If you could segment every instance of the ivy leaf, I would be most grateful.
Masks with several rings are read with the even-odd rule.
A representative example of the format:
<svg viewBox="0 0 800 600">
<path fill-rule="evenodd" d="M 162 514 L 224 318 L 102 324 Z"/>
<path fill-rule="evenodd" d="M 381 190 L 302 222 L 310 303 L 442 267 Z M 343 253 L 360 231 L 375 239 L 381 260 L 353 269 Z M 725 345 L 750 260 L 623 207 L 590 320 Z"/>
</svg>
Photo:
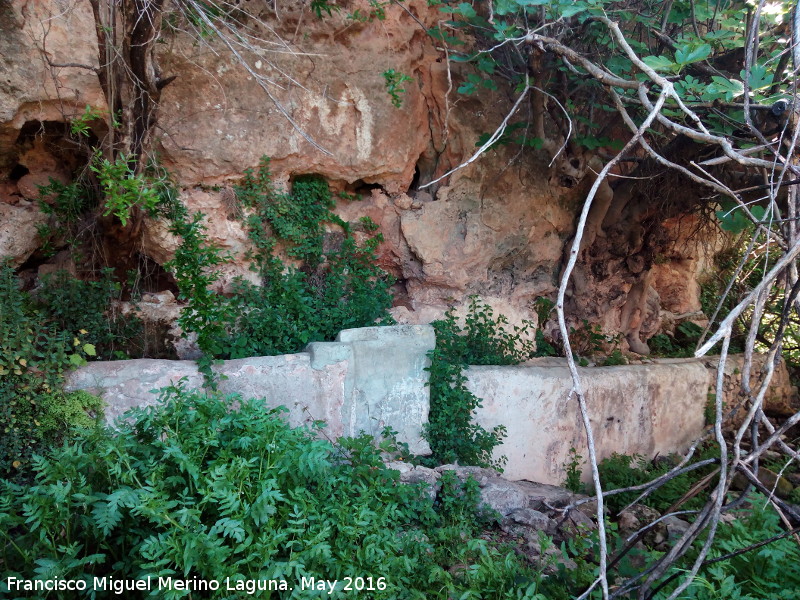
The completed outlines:
<svg viewBox="0 0 800 600">
<path fill-rule="evenodd" d="M 676 64 L 668 58 L 663 56 L 651 56 L 643 57 L 643 60 L 648 66 L 657 71 L 674 71 L 676 67 Z"/>
<path fill-rule="evenodd" d="M 563 18 L 569 18 L 576 15 L 589 9 L 589 5 L 584 2 L 574 2 L 573 4 L 566 6 L 560 11 Z"/>
<path fill-rule="evenodd" d="M 526 9 L 530 7 L 540 6 L 549 4 L 552 0 L 497 0 L 494 5 L 494 11 L 496 15 L 503 16 L 509 14 L 513 14 L 517 12 L 521 9 Z"/>
<path fill-rule="evenodd" d="M 615 73 L 624 73 L 629 71 L 632 67 L 632 63 L 629 58 L 622 56 L 616 55 L 609 58 L 606 62 L 605 65 Z"/>
<path fill-rule="evenodd" d="M 732 201 L 720 202 L 722 208 L 715 213 L 720 222 L 720 227 L 724 230 L 736 234 L 741 233 L 753 224 L 750 220 L 736 203 Z M 749 207 L 751 213 L 756 219 L 760 221 L 764 218 L 766 211 L 764 207 L 757 205 L 753 205 Z"/>
<path fill-rule="evenodd" d="M 712 47 L 706 43 L 691 49 L 688 45 L 676 49 L 675 54 L 675 61 L 682 66 L 704 60 L 712 53 Z"/>
<path fill-rule="evenodd" d="M 476 88 L 474 84 L 470 82 L 465 82 L 456 90 L 460 93 L 465 95 L 469 95 L 475 92 Z"/>
<path fill-rule="evenodd" d="M 733 80 L 718 76 L 712 76 L 712 83 L 707 86 L 707 93 L 702 96 L 706 100 L 713 100 L 715 96 L 722 96 L 726 101 L 730 101 L 743 94 L 744 90 L 743 82 L 737 80 Z"/>
<path fill-rule="evenodd" d="M 476 18 L 477 14 L 473 7 L 469 3 L 463 2 L 458 5 L 458 7 L 452 11 L 459 14 L 468 19 Z"/>
<path fill-rule="evenodd" d="M 94 345 L 92 344 L 87 343 L 83 345 L 83 351 L 89 356 L 96 356 L 96 349 Z"/>
<path fill-rule="evenodd" d="M 754 91 L 766 88 L 772 85 L 773 81 L 773 74 L 767 72 L 765 65 L 754 65 L 751 70 L 749 82 L 750 90 Z M 740 74 L 743 80 L 746 75 L 745 71 L 743 69 Z"/>
<path fill-rule="evenodd" d="M 84 366 L 86 364 L 86 360 L 78 354 L 71 354 L 69 357 L 69 361 L 73 366 L 78 367 Z"/>
<path fill-rule="evenodd" d="M 478 59 L 477 66 L 479 70 L 488 74 L 493 74 L 495 70 L 495 66 L 496 64 L 494 60 L 488 56 L 483 55 Z"/>
</svg>

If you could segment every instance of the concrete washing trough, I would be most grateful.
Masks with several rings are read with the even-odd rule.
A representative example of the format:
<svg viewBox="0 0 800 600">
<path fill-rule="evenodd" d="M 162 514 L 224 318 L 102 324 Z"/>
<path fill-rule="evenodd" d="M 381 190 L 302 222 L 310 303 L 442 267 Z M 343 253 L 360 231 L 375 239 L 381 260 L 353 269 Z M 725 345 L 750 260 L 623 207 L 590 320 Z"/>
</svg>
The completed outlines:
<svg viewBox="0 0 800 600">
<path fill-rule="evenodd" d="M 328 424 L 323 433 L 332 438 L 367 433 L 378 437 L 387 425 L 397 432 L 398 441 L 407 442 L 412 453 L 427 454 L 431 450 L 422 435 L 429 411 L 428 353 L 435 345 L 434 329 L 427 324 L 342 330 L 335 342 L 310 343 L 305 352 L 280 356 L 248 358 L 223 362 L 214 369 L 224 377 L 218 386 L 223 393 L 264 399 L 265 408 L 287 406 L 287 419 L 294 427 L 322 419 Z M 702 433 L 706 406 L 715 368 L 714 359 L 674 359 L 627 366 L 578 368 L 584 387 L 599 458 L 618 452 L 648 457 L 682 450 Z M 471 366 L 467 371 L 468 387 L 483 401 L 474 418 L 486 429 L 504 424 L 508 435 L 494 454 L 507 457 L 505 477 L 561 485 L 571 446 L 586 457 L 584 428 L 575 399 L 569 397 L 571 378 L 564 359 L 540 359 L 518 366 Z M 156 403 L 158 390 L 185 378 L 187 387 L 202 387 L 203 378 L 192 361 L 140 360 L 92 362 L 68 375 L 67 390 L 85 389 L 104 397 L 109 423 L 131 408 Z M 735 374 L 735 358 L 725 370 Z"/>
</svg>

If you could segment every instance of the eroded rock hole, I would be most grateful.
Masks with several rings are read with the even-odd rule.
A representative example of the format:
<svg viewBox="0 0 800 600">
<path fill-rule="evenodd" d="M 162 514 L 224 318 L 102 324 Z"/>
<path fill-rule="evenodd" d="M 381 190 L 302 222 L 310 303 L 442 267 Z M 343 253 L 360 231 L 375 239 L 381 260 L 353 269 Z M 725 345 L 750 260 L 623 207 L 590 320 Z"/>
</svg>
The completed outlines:
<svg viewBox="0 0 800 600">
<path fill-rule="evenodd" d="M 17 163 L 11 170 L 9 174 L 8 179 L 13 182 L 17 181 L 26 175 L 31 171 L 23 165 Z"/>
<path fill-rule="evenodd" d="M 374 190 L 382 190 L 382 185 L 375 183 L 368 183 L 362 180 L 358 180 L 347 186 L 347 192 L 351 194 L 362 196 L 370 196 L 373 189 Z"/>
</svg>

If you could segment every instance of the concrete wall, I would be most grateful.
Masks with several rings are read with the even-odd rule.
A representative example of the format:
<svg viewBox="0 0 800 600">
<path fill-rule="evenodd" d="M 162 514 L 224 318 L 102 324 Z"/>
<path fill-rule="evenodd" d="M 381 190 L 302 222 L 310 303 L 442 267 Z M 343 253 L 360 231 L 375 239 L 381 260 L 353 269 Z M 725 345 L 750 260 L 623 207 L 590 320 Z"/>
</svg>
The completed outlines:
<svg viewBox="0 0 800 600">
<path fill-rule="evenodd" d="M 220 384 L 221 392 L 265 399 L 265 407 L 287 406 L 289 423 L 296 426 L 319 419 L 327 422 L 326 436 L 358 435 L 361 431 L 378 436 L 386 425 L 397 431 L 399 441 L 408 442 L 412 453 L 427 454 L 430 446 L 420 437 L 430 409 L 426 353 L 435 346 L 432 326 L 367 327 L 341 332 L 336 342 L 312 343 L 304 353 L 226 361 L 215 369 L 225 377 Z M 682 450 L 702 433 L 705 409 L 716 366 L 714 359 L 674 359 L 627 366 L 580 368 L 599 457 L 604 458 L 615 452 L 652 456 Z M 509 434 L 495 456 L 507 456 L 506 475 L 512 479 L 524 479 L 554 484 L 562 484 L 571 446 L 586 458 L 584 430 L 575 399 L 568 399 L 571 382 L 565 359 L 538 359 L 522 366 L 474 366 L 467 370 L 468 386 L 484 403 L 476 413 L 476 420 L 487 429 L 504 424 Z M 70 375 L 67 389 L 87 389 L 104 397 L 110 422 L 131 407 L 155 403 L 156 395 L 150 392 L 186 377 L 188 386 L 200 387 L 203 379 L 192 361 L 140 360 L 90 363 Z M 726 402 L 734 401 L 738 360 L 732 357 L 727 366 Z M 782 396 L 791 395 L 796 400 L 796 390 L 779 388 Z"/>
<path fill-rule="evenodd" d="M 335 342 L 311 343 L 303 353 L 225 361 L 214 369 L 223 377 L 219 385 L 220 392 L 264 399 L 266 407 L 286 406 L 289 410 L 287 419 L 294 427 L 320 419 L 328 422 L 324 433 L 332 438 L 359 435 L 362 431 L 377 437 L 386 425 L 398 432 L 398 440 L 408 443 L 410 451 L 421 455 L 431 452 L 427 442 L 422 439 L 422 427 L 428 418 L 427 353 L 436 343 L 431 326 L 406 326 L 374 327 L 342 331 Z M 66 386 L 68 390 L 85 389 L 102 396 L 106 403 L 106 418 L 111 423 L 132 407 L 154 404 L 157 400 L 156 390 L 186 379 L 187 387 L 202 387 L 203 379 L 194 362 L 140 359 L 127 361 L 104 361 L 92 362 L 69 375 Z"/>
<path fill-rule="evenodd" d="M 689 359 L 642 365 L 578 368 L 584 388 L 596 446 L 600 459 L 610 456 L 613 452 L 653 456 L 682 450 L 701 434 L 704 424 L 704 409 L 713 374 L 698 360 Z M 509 478 L 559 484 L 564 480 L 563 466 L 568 460 L 571 446 L 587 459 L 585 431 L 576 399 L 567 399 L 572 383 L 565 359 L 548 359 L 543 365 L 525 366 L 473 366 L 468 371 L 468 388 L 484 401 L 476 413 L 476 421 L 487 429 L 504 424 L 508 432 L 504 443 L 495 450 L 495 457 L 507 456 L 506 474 Z M 589 478 L 588 470 L 584 468 L 584 477 Z"/>
</svg>

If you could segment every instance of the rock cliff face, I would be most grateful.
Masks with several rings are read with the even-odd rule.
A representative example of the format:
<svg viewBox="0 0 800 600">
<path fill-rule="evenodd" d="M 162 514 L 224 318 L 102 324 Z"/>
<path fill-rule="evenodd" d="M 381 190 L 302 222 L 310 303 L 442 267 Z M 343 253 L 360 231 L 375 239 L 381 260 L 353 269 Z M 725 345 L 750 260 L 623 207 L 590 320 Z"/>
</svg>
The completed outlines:
<svg viewBox="0 0 800 600">
<path fill-rule="evenodd" d="M 212 36 L 194 35 L 165 26 L 157 55 L 162 78 L 177 77 L 162 89 L 158 125 L 158 158 L 178 183 L 188 208 L 205 212 L 210 238 L 238 258 L 226 275 L 249 274 L 244 256 L 248 242 L 236 215 L 232 185 L 264 155 L 270 156 L 276 183 L 286 185 L 298 174 L 320 174 L 336 189 L 359 199 L 339 201 L 337 212 L 349 222 L 367 214 L 380 225 L 386 240 L 380 251 L 381 264 L 398 278 L 395 313 L 400 322 L 421 323 L 440 316 L 449 303 L 463 303 L 468 294 L 479 294 L 513 320 L 536 318 L 531 306 L 536 297 L 553 295 L 579 209 L 591 180 L 565 176 L 544 151 L 501 146 L 437 184 L 423 187 L 471 156 L 480 133 L 493 131 L 514 100 L 509 89 L 463 97 L 455 92 L 462 75 L 426 31 L 445 16 L 422 0 L 385 7 L 385 18 L 361 22 L 346 15 L 371 10 L 367 2 L 350 2 L 347 9 L 319 20 L 306 1 L 280 2 L 276 9 L 251 0 L 240 3 L 269 26 L 258 31 L 270 51 L 257 56 L 245 53 L 246 68 L 224 43 Z M 71 139 L 68 123 L 88 107 L 104 113 L 107 109 L 97 73 L 98 47 L 89 0 L 0 1 L 0 256 L 11 258 L 14 265 L 36 270 L 46 259 L 36 225 L 47 221 L 37 206 L 38 184 L 72 179 L 83 158 Z M 680 210 L 660 213 L 639 190 L 636 202 L 610 210 L 585 251 L 570 307 L 576 324 L 586 317 L 610 333 L 622 332 L 644 340 L 658 330 L 666 313 L 688 313 L 699 310 L 697 278 L 707 262 L 710 250 L 689 240 L 697 230 Z M 177 244 L 162 222 L 146 220 L 136 252 L 161 265 L 172 257 Z M 400 109 L 393 106 L 382 73 L 389 69 L 408 75 Z M 645 251 L 637 233 L 644 222 L 661 237 Z M 92 120 L 92 135 L 103 136 L 105 124 Z"/>
</svg>

